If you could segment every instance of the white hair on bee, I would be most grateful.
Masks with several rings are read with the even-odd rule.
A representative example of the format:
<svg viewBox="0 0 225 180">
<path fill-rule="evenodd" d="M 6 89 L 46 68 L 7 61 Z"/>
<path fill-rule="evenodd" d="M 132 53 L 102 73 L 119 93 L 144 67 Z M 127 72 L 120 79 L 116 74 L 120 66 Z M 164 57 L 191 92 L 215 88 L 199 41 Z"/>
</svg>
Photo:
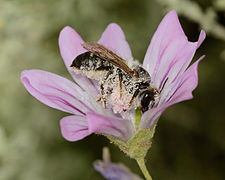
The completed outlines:
<svg viewBox="0 0 225 180">
<path fill-rule="evenodd" d="M 97 102 L 101 101 L 104 107 L 107 108 L 106 105 L 111 107 L 114 112 L 122 115 L 128 112 L 138 108 L 143 112 L 154 106 L 156 102 L 156 98 L 159 93 L 158 89 L 152 87 L 151 82 L 151 77 L 147 71 L 141 65 L 138 60 L 134 60 L 133 58 L 126 60 L 123 59 L 114 53 L 110 50 L 100 44 L 96 43 L 84 43 L 83 47 L 89 51 L 84 53 L 77 56 L 74 60 L 71 65 L 71 70 L 78 74 L 84 75 L 89 78 L 97 80 L 99 83 L 99 89 L 100 93 Z"/>
</svg>

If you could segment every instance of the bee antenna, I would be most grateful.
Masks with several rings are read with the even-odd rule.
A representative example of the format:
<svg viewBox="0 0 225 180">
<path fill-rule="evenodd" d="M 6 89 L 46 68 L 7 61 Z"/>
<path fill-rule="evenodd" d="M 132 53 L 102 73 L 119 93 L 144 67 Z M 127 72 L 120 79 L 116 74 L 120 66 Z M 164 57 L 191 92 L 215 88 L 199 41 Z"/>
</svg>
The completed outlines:
<svg viewBox="0 0 225 180">
<path fill-rule="evenodd" d="M 163 84 L 163 85 L 159 92 L 161 95 L 162 90 L 164 89 L 165 85 L 168 80 L 168 77 L 167 77 Z"/>
</svg>

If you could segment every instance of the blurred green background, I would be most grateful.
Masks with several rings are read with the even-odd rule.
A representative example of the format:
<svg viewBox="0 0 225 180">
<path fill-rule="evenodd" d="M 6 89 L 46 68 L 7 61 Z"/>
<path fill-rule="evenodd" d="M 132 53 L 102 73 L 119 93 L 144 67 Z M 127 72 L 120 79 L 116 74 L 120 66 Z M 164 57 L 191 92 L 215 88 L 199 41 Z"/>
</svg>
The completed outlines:
<svg viewBox="0 0 225 180">
<path fill-rule="evenodd" d="M 25 69 L 41 69 L 55 73 L 71 79 L 60 56 L 57 41 L 60 30 L 67 25 L 72 27 L 87 41 L 97 41 L 106 27 L 111 22 L 116 22 L 121 26 L 131 47 L 134 57 L 142 61 L 152 36 L 163 16 L 171 9 L 176 9 L 185 32 L 191 41 L 197 40 L 200 29 L 206 29 L 207 38 L 196 54 L 195 59 L 206 53 L 206 57 L 199 65 L 199 86 L 194 92 L 195 99 L 175 105 L 167 110 L 160 119 L 152 147 L 147 157 L 147 165 L 154 179 L 181 180 L 220 180 L 225 179 L 225 58 L 225 0 L 199 0 L 195 1 L 181 0 L 144 0 L 140 1 L 130 0 L 17 0 L 0 0 L 0 180 L 68 180 L 103 179 L 101 175 L 93 169 L 92 162 L 101 158 L 102 146 L 109 146 L 112 154 L 112 160 L 116 162 L 121 161 L 135 172 L 142 175 L 135 161 L 130 159 L 108 142 L 108 140 L 101 136 L 92 135 L 81 141 L 72 143 L 63 139 L 60 133 L 59 120 L 67 114 L 47 107 L 29 95 L 25 90 L 20 80 L 20 72 Z"/>
</svg>

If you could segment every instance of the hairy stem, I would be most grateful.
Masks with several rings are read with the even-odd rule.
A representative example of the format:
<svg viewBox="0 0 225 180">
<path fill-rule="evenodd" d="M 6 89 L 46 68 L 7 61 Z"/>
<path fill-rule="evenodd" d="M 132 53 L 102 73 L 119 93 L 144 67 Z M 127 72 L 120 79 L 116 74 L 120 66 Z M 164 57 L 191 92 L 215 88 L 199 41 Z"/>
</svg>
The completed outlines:
<svg viewBox="0 0 225 180">
<path fill-rule="evenodd" d="M 136 159 L 137 162 L 142 172 L 146 179 L 147 180 L 152 180 L 152 178 L 147 169 L 144 161 L 144 158 L 139 158 L 141 159 Z"/>
</svg>

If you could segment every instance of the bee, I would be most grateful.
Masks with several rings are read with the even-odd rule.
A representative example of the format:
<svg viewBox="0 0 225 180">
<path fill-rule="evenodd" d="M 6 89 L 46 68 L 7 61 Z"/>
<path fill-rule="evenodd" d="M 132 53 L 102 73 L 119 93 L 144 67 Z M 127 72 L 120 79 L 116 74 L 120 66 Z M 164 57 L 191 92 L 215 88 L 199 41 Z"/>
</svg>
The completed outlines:
<svg viewBox="0 0 225 180">
<path fill-rule="evenodd" d="M 154 106 L 156 102 L 156 99 L 160 96 L 160 91 L 156 88 L 151 86 L 151 77 L 147 71 L 140 65 L 133 63 L 134 61 L 128 65 L 125 60 L 120 57 L 116 54 L 102 45 L 97 43 L 85 43 L 81 45 L 88 51 L 81 54 L 76 57 L 73 61 L 70 67 L 75 73 L 83 75 L 89 78 L 97 80 L 99 83 L 99 88 L 100 94 L 97 102 L 102 102 L 105 108 L 108 105 L 110 105 L 115 113 L 120 113 L 139 108 L 143 113 Z"/>
</svg>

